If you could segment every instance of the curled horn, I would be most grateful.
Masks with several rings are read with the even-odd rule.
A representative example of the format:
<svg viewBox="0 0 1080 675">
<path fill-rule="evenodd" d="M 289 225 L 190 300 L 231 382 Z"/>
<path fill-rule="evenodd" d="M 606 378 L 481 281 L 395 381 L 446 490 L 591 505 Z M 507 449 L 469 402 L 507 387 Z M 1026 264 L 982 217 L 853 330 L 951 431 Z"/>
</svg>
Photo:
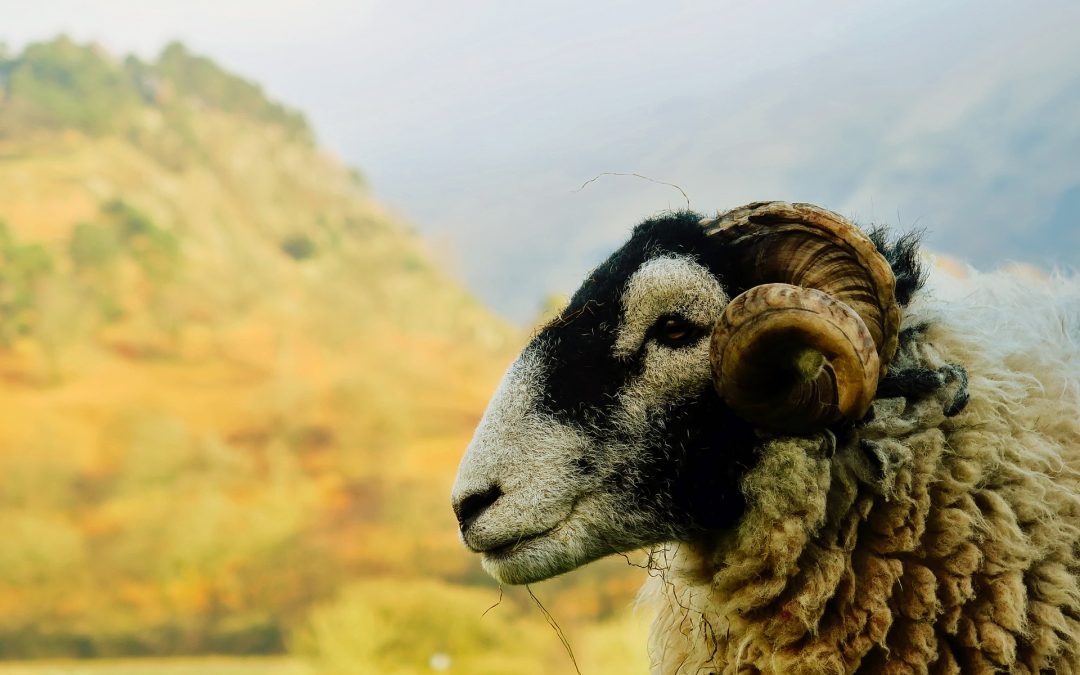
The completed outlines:
<svg viewBox="0 0 1080 675">
<path fill-rule="evenodd" d="M 714 386 L 723 400 L 741 417 L 767 430 L 784 433 L 807 433 L 844 420 L 858 420 L 864 416 L 876 392 L 878 381 L 897 350 L 899 315 L 892 269 L 867 236 L 838 214 L 810 205 L 771 202 L 750 204 L 701 222 L 707 235 L 722 239 L 731 255 L 729 267 L 739 287 L 748 289 L 732 300 L 713 330 L 710 351 Z"/>
</svg>

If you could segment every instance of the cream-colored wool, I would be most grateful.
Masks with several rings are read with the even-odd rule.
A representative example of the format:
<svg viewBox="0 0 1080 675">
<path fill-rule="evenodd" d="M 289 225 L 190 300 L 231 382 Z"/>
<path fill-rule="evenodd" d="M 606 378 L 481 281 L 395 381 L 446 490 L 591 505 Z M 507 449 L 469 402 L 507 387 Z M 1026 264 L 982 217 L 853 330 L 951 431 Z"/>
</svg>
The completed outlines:
<svg viewBox="0 0 1080 675">
<path fill-rule="evenodd" d="M 878 399 L 872 419 L 838 444 L 830 433 L 814 438 L 779 438 L 762 444 L 759 464 L 743 478 L 749 511 L 736 530 L 714 540 L 669 546 L 670 567 L 647 590 L 659 609 L 649 646 L 655 674 L 710 673 L 1080 673 L 1080 288 L 1076 282 L 1022 281 L 1001 275 L 983 275 L 970 284 L 929 292 L 905 313 L 904 328 L 927 327 L 897 357 L 895 366 L 940 368 L 954 380 L 923 400 Z M 968 371 L 970 402 L 956 417 L 945 417 L 962 383 L 948 364 L 959 364 Z"/>
</svg>

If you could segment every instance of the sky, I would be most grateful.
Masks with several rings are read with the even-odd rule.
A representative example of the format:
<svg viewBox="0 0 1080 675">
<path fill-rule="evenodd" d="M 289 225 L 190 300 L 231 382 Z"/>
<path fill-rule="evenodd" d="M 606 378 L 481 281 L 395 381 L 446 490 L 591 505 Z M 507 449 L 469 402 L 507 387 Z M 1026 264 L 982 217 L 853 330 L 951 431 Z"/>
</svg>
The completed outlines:
<svg viewBox="0 0 1080 675">
<path fill-rule="evenodd" d="M 114 52 L 153 56 L 173 38 L 263 85 L 273 96 L 307 113 L 322 144 L 367 175 L 375 194 L 425 234 L 432 254 L 479 296 L 512 320 L 528 323 L 549 293 L 571 293 L 587 271 L 618 246 L 637 222 L 660 211 L 688 206 L 704 214 L 763 199 L 814 202 L 859 220 L 925 230 L 928 246 L 987 269 L 1015 261 L 1070 270 L 1080 264 L 1080 2 L 1060 1 L 801 0 L 684 2 L 456 2 L 305 0 L 51 0 L 47 3 L 0 0 L 0 40 L 14 48 L 61 33 L 99 42 Z M 658 183 L 629 176 L 598 175 L 608 172 L 642 174 Z"/>
</svg>

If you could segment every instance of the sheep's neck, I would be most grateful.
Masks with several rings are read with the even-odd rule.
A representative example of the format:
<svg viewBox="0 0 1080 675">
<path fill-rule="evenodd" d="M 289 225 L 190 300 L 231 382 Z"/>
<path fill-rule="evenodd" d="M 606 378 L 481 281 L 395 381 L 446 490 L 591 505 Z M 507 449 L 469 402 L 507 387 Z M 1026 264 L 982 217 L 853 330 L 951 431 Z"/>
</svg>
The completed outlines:
<svg viewBox="0 0 1080 675">
<path fill-rule="evenodd" d="M 834 455 L 828 438 L 783 438 L 762 445 L 758 465 L 744 477 L 743 489 L 751 506 L 737 529 L 719 538 L 688 545 L 679 553 L 660 588 L 666 604 L 654 629 L 653 657 L 665 662 L 718 666 L 735 673 L 744 666 L 764 672 L 796 672 L 799 664 L 815 663 L 831 672 L 852 672 L 877 645 L 883 645 L 894 619 L 889 603 L 919 604 L 916 598 L 905 598 L 900 579 L 931 572 L 914 564 L 904 565 L 904 557 L 923 558 L 938 539 L 926 536 L 930 484 L 937 473 L 945 443 L 941 400 L 927 400 L 913 405 L 903 399 L 877 400 L 875 421 L 860 428 Z M 973 537 L 952 542 L 940 553 L 969 575 L 980 558 Z M 913 615 L 931 610 L 913 606 Z"/>
</svg>

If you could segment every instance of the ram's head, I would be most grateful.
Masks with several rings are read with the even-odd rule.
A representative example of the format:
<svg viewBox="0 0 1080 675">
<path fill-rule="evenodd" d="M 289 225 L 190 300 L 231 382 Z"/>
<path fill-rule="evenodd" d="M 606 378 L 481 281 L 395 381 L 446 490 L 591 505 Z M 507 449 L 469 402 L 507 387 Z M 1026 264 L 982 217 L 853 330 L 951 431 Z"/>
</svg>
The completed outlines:
<svg viewBox="0 0 1080 675">
<path fill-rule="evenodd" d="M 688 211 L 650 220 L 637 227 L 628 242 L 591 273 L 559 316 L 538 332 L 509 369 L 488 408 L 461 463 L 452 498 L 465 545 L 482 554 L 484 567 L 506 583 L 526 583 L 556 575 L 608 554 L 667 541 L 685 540 L 735 525 L 746 507 L 738 481 L 755 461 L 754 447 L 770 434 L 810 434 L 863 417 L 874 395 L 878 378 L 896 348 L 899 317 L 893 272 L 873 241 L 838 215 L 809 205 L 774 202 L 752 204 L 707 220 Z"/>
</svg>

